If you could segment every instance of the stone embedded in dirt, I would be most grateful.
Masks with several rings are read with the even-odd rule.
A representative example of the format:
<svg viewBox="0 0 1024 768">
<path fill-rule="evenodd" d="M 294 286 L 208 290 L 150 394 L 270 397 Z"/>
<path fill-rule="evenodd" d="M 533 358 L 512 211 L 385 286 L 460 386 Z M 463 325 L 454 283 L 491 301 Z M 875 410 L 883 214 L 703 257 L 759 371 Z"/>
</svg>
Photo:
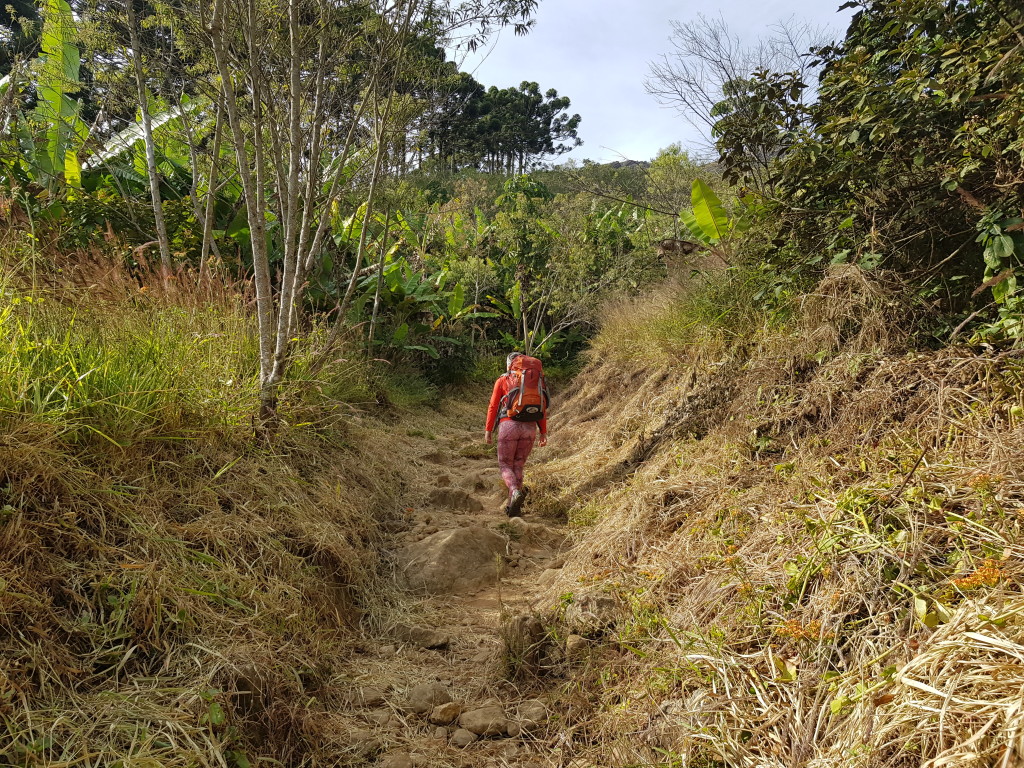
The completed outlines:
<svg viewBox="0 0 1024 768">
<path fill-rule="evenodd" d="M 506 760 L 519 756 L 522 751 L 522 745 L 511 742 L 505 742 L 504 744 L 500 745 L 499 750 L 503 755 Z M 516 761 L 514 764 L 518 766 L 522 766 L 522 762 Z M 508 762 L 503 764 L 508 765 Z"/>
<path fill-rule="evenodd" d="M 477 472 L 467 476 L 464 484 L 477 492 L 485 491 L 490 487 L 494 486 L 493 478 L 489 477 L 485 472 Z M 490 480 L 493 482 L 488 482 Z"/>
<path fill-rule="evenodd" d="M 435 682 L 417 685 L 409 691 L 407 697 L 406 710 L 416 714 L 426 714 L 432 711 L 435 706 L 452 701 L 452 697 L 441 684 Z"/>
<path fill-rule="evenodd" d="M 493 583 L 498 579 L 497 560 L 505 551 L 505 539 L 493 531 L 477 526 L 440 531 L 403 549 L 398 556 L 399 565 L 407 586 L 412 590 L 432 594 L 449 594 L 473 591 Z"/>
<path fill-rule="evenodd" d="M 460 728 L 453 733 L 451 739 L 451 743 L 456 746 L 464 748 L 475 742 L 479 738 L 476 734 L 468 730 Z"/>
<path fill-rule="evenodd" d="M 542 730 L 549 717 L 549 712 L 546 706 L 542 701 L 534 699 L 521 702 L 518 708 L 518 725 L 521 733 L 535 734 Z"/>
<path fill-rule="evenodd" d="M 504 658 L 515 673 L 535 674 L 539 671 L 541 657 L 549 642 L 547 630 L 543 622 L 539 617 L 528 614 L 521 614 L 510 619 L 503 628 L 502 635 L 504 642 Z"/>
<path fill-rule="evenodd" d="M 463 711 L 461 705 L 455 702 L 448 702 L 434 707 L 428 716 L 428 720 L 431 724 L 445 726 L 453 724 Z"/>
<path fill-rule="evenodd" d="M 517 711 L 520 719 L 538 722 L 545 721 L 548 717 L 548 710 L 544 702 L 536 699 L 523 701 L 519 705 Z"/>
<path fill-rule="evenodd" d="M 563 568 L 565 564 L 565 558 L 557 558 L 548 563 L 547 568 L 557 570 Z"/>
<path fill-rule="evenodd" d="M 397 647 L 391 644 L 382 645 L 379 649 L 379 655 L 387 657 L 395 655 L 397 651 Z"/>
<path fill-rule="evenodd" d="M 565 651 L 567 656 L 570 660 L 574 660 L 578 659 L 585 654 L 590 644 L 586 638 L 576 634 L 571 634 L 567 636 L 565 644 Z"/>
<path fill-rule="evenodd" d="M 450 486 L 452 481 L 450 476 L 446 475 L 438 475 L 434 481 L 435 485 L 439 488 L 446 488 Z"/>
<path fill-rule="evenodd" d="M 539 523 L 529 522 L 519 517 L 512 517 L 506 523 L 511 538 L 517 542 L 527 554 L 539 555 L 549 557 L 556 553 L 565 541 L 565 536 Z"/>
<path fill-rule="evenodd" d="M 462 489 L 456 488 L 435 488 L 430 494 L 428 498 L 429 503 L 436 507 L 448 510 L 457 510 L 471 512 L 479 512 L 484 510 L 481 502 Z"/>
<path fill-rule="evenodd" d="M 354 746 L 358 754 L 363 757 L 371 757 L 379 753 L 383 747 L 382 743 L 371 731 L 363 730 L 355 730 L 350 733 L 349 738 L 350 743 Z"/>
<path fill-rule="evenodd" d="M 511 721 L 506 725 L 506 735 L 512 738 L 516 738 L 521 734 L 522 730 L 520 723 Z"/>
<path fill-rule="evenodd" d="M 439 727 L 435 729 L 433 736 L 434 740 L 447 741 L 449 733 L 449 729 L 445 727 Z"/>
<path fill-rule="evenodd" d="M 374 710 L 366 715 L 367 720 L 377 726 L 382 727 L 386 726 L 391 719 L 393 713 L 389 710 L 383 709 L 385 710 Z"/>
<path fill-rule="evenodd" d="M 434 650 L 441 650 L 447 648 L 451 642 L 451 636 L 439 631 L 427 628 L 400 624 L 395 629 L 394 635 L 399 639 L 425 649 Z"/>
<path fill-rule="evenodd" d="M 624 610 L 615 599 L 607 595 L 599 593 L 585 593 L 576 595 L 571 603 L 565 607 L 563 618 L 565 626 L 574 634 L 586 636 L 598 634 L 614 626 L 624 614 Z"/>
<path fill-rule="evenodd" d="M 385 691 L 379 688 L 371 686 L 362 687 L 353 692 L 352 703 L 358 706 L 367 707 L 379 707 L 385 703 Z"/>
<path fill-rule="evenodd" d="M 383 757 L 379 763 L 380 768 L 414 768 L 414 763 L 410 755 L 403 753 L 393 753 Z"/>
<path fill-rule="evenodd" d="M 488 706 L 463 713 L 459 719 L 459 724 L 462 728 L 480 736 L 499 736 L 505 733 L 508 723 L 501 706 Z"/>
</svg>

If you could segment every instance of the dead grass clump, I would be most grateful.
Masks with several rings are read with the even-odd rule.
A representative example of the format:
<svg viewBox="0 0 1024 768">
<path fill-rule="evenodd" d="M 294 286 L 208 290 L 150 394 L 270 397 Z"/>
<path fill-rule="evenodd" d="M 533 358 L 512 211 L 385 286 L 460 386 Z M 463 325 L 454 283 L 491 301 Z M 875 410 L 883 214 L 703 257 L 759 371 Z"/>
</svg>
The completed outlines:
<svg viewBox="0 0 1024 768">
<path fill-rule="evenodd" d="M 814 355 L 830 355 L 841 350 L 848 355 L 867 353 L 882 353 L 905 348 L 914 325 L 914 317 L 907 287 L 894 275 L 876 272 L 869 273 L 854 264 L 834 266 L 811 292 L 801 297 L 798 326 L 798 335 L 805 348 L 796 351 Z"/>
<path fill-rule="evenodd" d="M 596 591 L 629 608 L 592 654 L 597 665 L 570 694 L 576 706 L 567 734 L 574 758 L 602 765 L 648 764 L 773 766 L 850 764 L 856 766 L 1017 765 L 1021 759 L 1018 663 L 1024 644 L 1019 598 L 1022 580 L 1024 481 L 1018 458 L 1024 450 L 1024 381 L 1014 354 L 977 355 L 956 348 L 928 354 L 904 352 L 908 338 L 888 327 L 906 310 L 886 290 L 852 273 L 832 275 L 805 310 L 819 319 L 802 323 L 791 340 L 767 336 L 762 347 L 737 346 L 716 363 L 626 369 L 615 359 L 598 359 L 582 374 L 580 391 L 559 409 L 559 439 L 537 487 L 578 520 L 575 548 L 547 596 L 551 605 Z"/>
</svg>

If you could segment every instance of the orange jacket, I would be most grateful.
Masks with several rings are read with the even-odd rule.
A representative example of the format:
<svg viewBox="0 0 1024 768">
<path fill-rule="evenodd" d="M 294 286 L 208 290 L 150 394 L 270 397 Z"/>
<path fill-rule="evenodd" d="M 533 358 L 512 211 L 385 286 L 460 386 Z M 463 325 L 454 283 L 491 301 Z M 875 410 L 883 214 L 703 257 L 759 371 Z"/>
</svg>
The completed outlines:
<svg viewBox="0 0 1024 768">
<path fill-rule="evenodd" d="M 504 374 L 497 379 L 494 386 L 489 405 L 487 414 L 486 431 L 495 431 L 499 422 L 498 416 L 501 401 L 514 386 L 514 380 L 508 374 Z M 544 417 L 538 422 L 541 434 L 547 434 L 547 421 Z M 499 420 L 506 421 L 510 420 L 507 416 Z"/>
</svg>

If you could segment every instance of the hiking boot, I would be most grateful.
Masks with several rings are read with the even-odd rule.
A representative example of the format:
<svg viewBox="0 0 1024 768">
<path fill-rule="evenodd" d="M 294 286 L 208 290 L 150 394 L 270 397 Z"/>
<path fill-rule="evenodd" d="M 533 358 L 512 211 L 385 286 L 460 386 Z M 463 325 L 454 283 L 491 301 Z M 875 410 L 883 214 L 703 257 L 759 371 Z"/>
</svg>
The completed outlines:
<svg viewBox="0 0 1024 768">
<path fill-rule="evenodd" d="M 514 517 L 518 516 L 525 498 L 525 493 L 521 490 L 516 489 L 512 494 L 506 509 L 506 514 L 510 517 Z"/>
</svg>

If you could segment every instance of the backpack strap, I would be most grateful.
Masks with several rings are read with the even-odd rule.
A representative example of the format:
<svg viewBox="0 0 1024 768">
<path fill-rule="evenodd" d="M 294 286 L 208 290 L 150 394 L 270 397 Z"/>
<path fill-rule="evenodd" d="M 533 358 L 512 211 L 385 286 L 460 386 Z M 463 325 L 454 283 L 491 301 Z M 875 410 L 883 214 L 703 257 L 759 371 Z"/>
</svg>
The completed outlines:
<svg viewBox="0 0 1024 768">
<path fill-rule="evenodd" d="M 496 418 L 496 422 L 494 426 L 496 429 L 502 418 L 507 418 L 509 406 L 518 393 L 521 399 L 521 386 L 512 386 L 499 402 L 498 412 Z M 508 372 L 502 375 L 509 378 L 511 384 L 517 384 L 517 379 L 512 372 Z"/>
</svg>

